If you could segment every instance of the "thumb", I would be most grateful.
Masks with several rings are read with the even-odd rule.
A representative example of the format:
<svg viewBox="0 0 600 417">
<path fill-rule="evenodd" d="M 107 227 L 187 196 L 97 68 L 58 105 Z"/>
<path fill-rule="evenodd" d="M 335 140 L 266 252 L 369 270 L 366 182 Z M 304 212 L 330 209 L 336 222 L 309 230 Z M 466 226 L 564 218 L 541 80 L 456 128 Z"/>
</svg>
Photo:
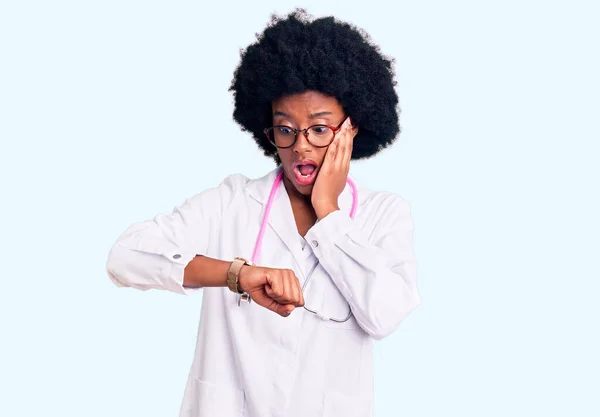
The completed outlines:
<svg viewBox="0 0 600 417">
<path fill-rule="evenodd" d="M 273 311 L 282 316 L 285 317 L 289 316 L 295 308 L 295 306 L 291 304 L 283 304 L 275 303 L 275 304 L 271 306 L 274 307 Z"/>
<path fill-rule="evenodd" d="M 274 292 L 270 284 L 265 284 L 264 287 L 265 292 L 268 296 L 272 298 L 274 296 Z"/>
<path fill-rule="evenodd" d="M 268 294 L 265 287 L 265 291 L 261 290 L 253 291 L 250 295 L 252 299 L 255 303 L 276 313 L 284 317 L 288 317 L 295 308 L 295 306 L 291 304 L 281 304 L 271 298 Z"/>
</svg>

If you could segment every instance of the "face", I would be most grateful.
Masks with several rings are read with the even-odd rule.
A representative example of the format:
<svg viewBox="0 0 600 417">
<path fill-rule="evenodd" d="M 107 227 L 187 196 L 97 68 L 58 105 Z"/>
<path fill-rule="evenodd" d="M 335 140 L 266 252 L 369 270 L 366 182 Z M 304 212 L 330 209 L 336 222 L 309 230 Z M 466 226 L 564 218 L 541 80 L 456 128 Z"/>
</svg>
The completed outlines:
<svg viewBox="0 0 600 417">
<path fill-rule="evenodd" d="M 287 126 L 297 129 L 305 129 L 316 124 L 323 124 L 335 127 L 339 126 L 344 120 L 346 116 L 340 103 L 334 98 L 315 91 L 309 91 L 301 93 L 282 97 L 276 100 L 272 104 L 273 125 L 280 125 Z M 296 143 L 292 146 L 284 149 L 278 148 L 278 154 L 282 163 L 286 183 L 301 194 L 307 196 L 311 194 L 313 186 L 327 151 L 327 147 L 321 148 L 313 146 L 302 132 L 298 132 Z"/>
</svg>

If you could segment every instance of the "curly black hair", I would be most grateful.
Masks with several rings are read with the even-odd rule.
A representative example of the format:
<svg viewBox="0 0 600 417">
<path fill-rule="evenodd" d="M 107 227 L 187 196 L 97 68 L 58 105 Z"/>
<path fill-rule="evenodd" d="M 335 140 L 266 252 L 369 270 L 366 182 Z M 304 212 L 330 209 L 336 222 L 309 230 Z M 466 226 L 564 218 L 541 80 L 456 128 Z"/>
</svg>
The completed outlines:
<svg viewBox="0 0 600 417">
<path fill-rule="evenodd" d="M 257 41 L 240 52 L 241 59 L 229 89 L 234 94 L 234 108 L 233 117 L 243 130 L 250 132 L 265 155 L 280 163 L 276 148 L 270 144 L 262 130 L 272 124 L 271 102 L 283 96 L 313 90 L 336 98 L 359 131 L 354 140 L 352 159 L 363 159 L 374 155 L 392 143 L 400 133 L 398 98 L 394 88 L 396 84 L 393 71 L 394 60 L 381 54 L 378 46 L 372 44 L 369 35 L 359 28 L 331 17 L 312 19 L 304 9 L 297 9 L 283 18 L 273 15 L 263 34 L 256 34 Z"/>
</svg>

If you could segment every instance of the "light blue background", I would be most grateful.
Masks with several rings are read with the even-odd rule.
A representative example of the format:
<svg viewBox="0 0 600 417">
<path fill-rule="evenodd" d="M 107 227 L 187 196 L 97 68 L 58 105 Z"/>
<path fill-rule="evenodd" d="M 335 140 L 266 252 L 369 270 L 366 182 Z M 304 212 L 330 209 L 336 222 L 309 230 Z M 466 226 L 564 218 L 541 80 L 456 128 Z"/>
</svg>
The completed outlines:
<svg viewBox="0 0 600 417">
<path fill-rule="evenodd" d="M 395 145 L 372 160 L 353 164 L 354 176 L 372 188 L 397 192 L 409 201 L 413 215 L 422 304 L 391 336 L 376 344 L 376 416 L 600 416 L 600 291 L 599 117 L 600 111 L 599 10 L 593 1 L 413 2 L 280 2 L 266 3 L 134 1 L 1 1 L 0 6 L 0 179 L 1 183 L 0 406 L 1 416 L 176 416 L 194 349 L 201 297 L 115 288 L 103 270 L 110 246 L 129 225 L 167 211 L 235 171 L 257 177 L 274 167 L 232 120 L 232 96 L 227 92 L 240 52 L 264 27 L 271 12 L 286 13 L 299 4 L 316 16 L 332 13 L 367 30 L 385 54 L 395 57 L 403 132 Z"/>
</svg>

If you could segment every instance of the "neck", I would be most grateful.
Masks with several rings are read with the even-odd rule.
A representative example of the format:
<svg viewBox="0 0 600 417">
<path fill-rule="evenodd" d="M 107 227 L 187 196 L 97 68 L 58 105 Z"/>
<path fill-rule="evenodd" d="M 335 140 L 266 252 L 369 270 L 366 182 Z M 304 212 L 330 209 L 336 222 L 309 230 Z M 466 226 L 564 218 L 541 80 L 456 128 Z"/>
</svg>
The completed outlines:
<svg viewBox="0 0 600 417">
<path fill-rule="evenodd" d="M 311 196 L 302 194 L 297 190 L 288 178 L 284 174 L 283 180 L 286 191 L 289 197 L 292 202 L 305 203 L 312 207 Z"/>
<path fill-rule="evenodd" d="M 309 229 L 315 224 L 317 217 L 311 202 L 311 195 L 306 196 L 300 193 L 284 175 L 284 186 L 289 197 L 294 217 L 298 231 L 303 237 Z"/>
</svg>

